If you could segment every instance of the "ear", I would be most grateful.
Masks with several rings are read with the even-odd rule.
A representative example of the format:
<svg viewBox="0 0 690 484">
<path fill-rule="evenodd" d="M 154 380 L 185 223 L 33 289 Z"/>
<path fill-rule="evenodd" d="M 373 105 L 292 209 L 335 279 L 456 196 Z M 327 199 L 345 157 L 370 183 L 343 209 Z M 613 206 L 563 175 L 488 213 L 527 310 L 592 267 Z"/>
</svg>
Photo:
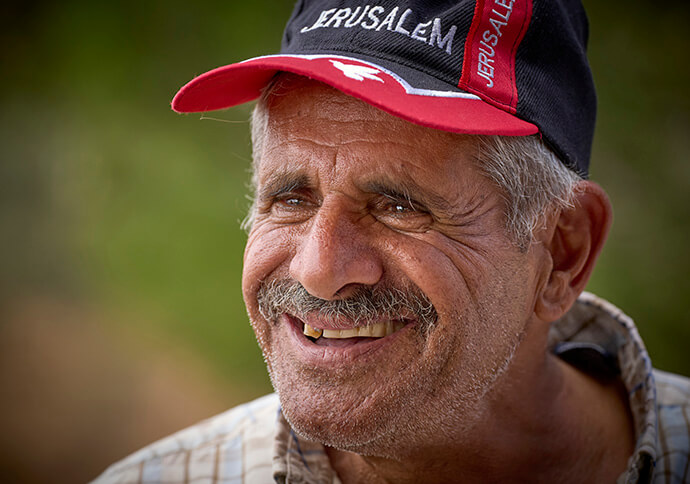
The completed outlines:
<svg viewBox="0 0 690 484">
<path fill-rule="evenodd" d="M 551 322 L 561 317 L 571 306 L 586 286 L 608 234 L 612 219 L 612 209 L 607 195 L 599 185 L 590 181 L 581 181 L 575 188 L 574 208 L 562 209 L 557 215 L 545 242 L 545 247 L 551 257 L 552 266 L 550 274 L 538 297 L 535 312 L 540 319 Z"/>
</svg>

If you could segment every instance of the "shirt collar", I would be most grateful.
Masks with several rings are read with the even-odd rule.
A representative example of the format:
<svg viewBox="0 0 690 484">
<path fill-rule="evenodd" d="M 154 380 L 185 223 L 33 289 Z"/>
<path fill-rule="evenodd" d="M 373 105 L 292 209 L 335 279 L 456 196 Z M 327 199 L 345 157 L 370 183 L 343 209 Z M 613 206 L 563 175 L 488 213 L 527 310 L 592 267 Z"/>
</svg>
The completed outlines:
<svg viewBox="0 0 690 484">
<path fill-rule="evenodd" d="M 632 319 L 611 303 L 590 293 L 584 292 L 570 311 L 563 317 L 552 324 L 549 336 L 549 348 L 568 362 L 568 351 L 580 352 L 580 359 L 587 353 L 592 354 L 592 348 L 601 355 L 599 363 L 608 362 L 608 368 L 599 371 L 612 371 L 618 374 L 628 393 L 628 398 L 635 429 L 636 447 L 628 462 L 628 469 L 618 478 L 618 483 L 644 483 L 651 482 L 658 449 L 658 417 L 656 407 L 656 389 L 652 369 L 652 364 L 643 342 Z M 598 358 L 589 357 L 590 362 Z"/>
<path fill-rule="evenodd" d="M 297 435 L 289 425 L 280 409 L 277 416 L 277 428 L 274 446 L 273 463 L 274 480 L 278 483 L 293 483 L 316 484 L 329 483 L 340 484 L 340 480 L 330 464 L 328 457 L 322 444 L 309 441 Z"/>
</svg>

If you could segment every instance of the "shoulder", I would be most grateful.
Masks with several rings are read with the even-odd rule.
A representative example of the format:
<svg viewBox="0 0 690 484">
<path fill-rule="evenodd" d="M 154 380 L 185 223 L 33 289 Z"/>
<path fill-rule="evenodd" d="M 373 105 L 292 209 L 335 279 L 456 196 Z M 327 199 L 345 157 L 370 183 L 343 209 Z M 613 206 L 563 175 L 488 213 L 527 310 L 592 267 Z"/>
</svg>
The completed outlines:
<svg viewBox="0 0 690 484">
<path fill-rule="evenodd" d="M 686 407 L 690 405 L 690 378 L 675 374 L 655 369 L 654 374 L 657 390 L 657 399 L 659 405 L 672 406 L 677 406 Z"/>
<path fill-rule="evenodd" d="M 659 452 L 657 458 L 655 477 L 662 478 L 662 482 L 676 482 L 680 483 L 690 481 L 690 379 L 685 377 L 661 371 L 655 369 L 654 374 L 657 398 L 658 426 Z"/>
<path fill-rule="evenodd" d="M 111 466 L 93 482 L 100 484 L 108 483 L 153 482 L 185 482 L 200 478 L 246 482 L 267 482 L 272 480 L 272 454 L 276 420 L 279 404 L 277 395 L 271 394 L 239 406 L 162 439 L 142 449 Z"/>
</svg>

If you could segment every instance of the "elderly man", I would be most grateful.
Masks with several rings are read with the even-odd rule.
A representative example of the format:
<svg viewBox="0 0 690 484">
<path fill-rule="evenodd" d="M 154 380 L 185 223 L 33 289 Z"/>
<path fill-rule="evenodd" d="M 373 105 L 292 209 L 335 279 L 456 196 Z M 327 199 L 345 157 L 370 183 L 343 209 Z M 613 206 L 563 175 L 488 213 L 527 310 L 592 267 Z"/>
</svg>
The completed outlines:
<svg viewBox="0 0 690 484">
<path fill-rule="evenodd" d="M 438 2 L 299 1 L 285 31 L 282 53 L 216 69 L 191 81 L 174 99 L 172 108 L 183 113 L 221 109 L 260 97 L 253 116 L 255 201 L 250 214 L 243 280 L 245 302 L 277 394 L 246 404 L 145 448 L 107 470 L 99 482 L 494 482 L 683 482 L 690 477 L 688 459 L 690 388 L 686 379 L 655 371 L 631 320 L 611 304 L 583 292 L 610 227 L 611 208 L 604 190 L 586 178 L 594 123 L 595 97 L 585 53 L 587 21 L 577 1 L 489 0 Z"/>
</svg>

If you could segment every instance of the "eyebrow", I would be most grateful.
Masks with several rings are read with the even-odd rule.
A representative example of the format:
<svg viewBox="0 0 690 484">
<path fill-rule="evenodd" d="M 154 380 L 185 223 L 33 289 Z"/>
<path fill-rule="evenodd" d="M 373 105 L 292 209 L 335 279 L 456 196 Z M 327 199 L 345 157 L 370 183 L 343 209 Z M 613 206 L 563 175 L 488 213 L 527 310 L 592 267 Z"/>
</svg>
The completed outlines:
<svg viewBox="0 0 690 484">
<path fill-rule="evenodd" d="M 366 192 L 380 194 L 392 199 L 409 201 L 413 205 L 418 204 L 432 210 L 443 212 L 451 216 L 454 212 L 454 207 L 442 196 L 427 189 L 422 188 L 418 184 L 411 180 L 395 180 L 385 179 L 383 180 L 374 180 L 364 183 L 361 188 Z"/>
<path fill-rule="evenodd" d="M 381 179 L 371 180 L 358 185 L 359 189 L 366 193 L 379 194 L 395 200 L 405 200 L 416 206 L 429 210 L 445 218 L 453 220 L 466 216 L 474 209 L 460 210 L 441 195 L 419 185 L 413 179 L 401 180 L 393 180 L 385 176 Z M 263 201 L 270 200 L 280 195 L 305 189 L 313 185 L 311 178 L 306 173 L 281 171 L 272 173 L 259 189 L 257 199 Z"/>
<path fill-rule="evenodd" d="M 258 198 L 264 200 L 270 199 L 282 194 L 302 189 L 310 185 L 310 180 L 307 175 L 300 173 L 295 173 L 280 172 L 271 174 L 267 181 L 262 184 L 258 194 Z"/>
</svg>

